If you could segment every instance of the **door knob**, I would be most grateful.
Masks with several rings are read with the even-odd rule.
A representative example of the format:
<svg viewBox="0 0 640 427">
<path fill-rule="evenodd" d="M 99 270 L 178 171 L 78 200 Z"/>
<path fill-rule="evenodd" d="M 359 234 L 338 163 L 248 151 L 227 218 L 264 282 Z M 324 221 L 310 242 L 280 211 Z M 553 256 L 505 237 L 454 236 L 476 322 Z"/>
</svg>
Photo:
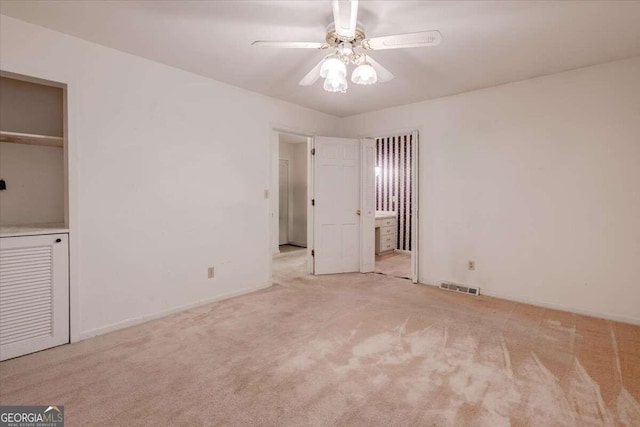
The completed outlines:
<svg viewBox="0 0 640 427">
<path fill-rule="evenodd" d="M 55 243 L 59 243 L 63 241 L 59 238 L 58 237 L 55 241 Z"/>
<path fill-rule="evenodd" d="M 357 211 L 356 209 L 356 214 L 359 215 L 361 215 L 361 211 L 359 208 Z"/>
</svg>

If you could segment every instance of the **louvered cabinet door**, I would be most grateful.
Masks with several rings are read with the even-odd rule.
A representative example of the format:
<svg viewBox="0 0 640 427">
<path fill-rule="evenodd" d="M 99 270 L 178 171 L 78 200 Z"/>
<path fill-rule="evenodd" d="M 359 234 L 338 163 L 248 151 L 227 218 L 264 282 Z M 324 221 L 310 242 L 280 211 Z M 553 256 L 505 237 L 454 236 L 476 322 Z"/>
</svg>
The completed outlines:
<svg viewBox="0 0 640 427">
<path fill-rule="evenodd" d="M 0 238 L 0 361 L 63 344 L 69 342 L 69 297 L 68 234 L 44 235 Z"/>
</svg>

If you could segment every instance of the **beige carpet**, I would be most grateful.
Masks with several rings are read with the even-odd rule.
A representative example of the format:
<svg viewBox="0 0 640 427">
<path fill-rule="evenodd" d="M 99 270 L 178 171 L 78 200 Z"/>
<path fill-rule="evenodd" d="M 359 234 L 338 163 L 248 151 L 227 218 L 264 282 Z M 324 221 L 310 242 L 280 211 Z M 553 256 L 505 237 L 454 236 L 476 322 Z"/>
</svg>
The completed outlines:
<svg viewBox="0 0 640 427">
<path fill-rule="evenodd" d="M 383 274 L 400 278 L 411 278 L 411 252 L 394 251 L 375 256 L 375 267 L 374 271 L 379 274 Z"/>
<path fill-rule="evenodd" d="M 640 328 L 627 325 L 483 297 L 465 296 L 377 274 L 309 277 L 304 274 L 304 250 L 277 255 L 275 271 L 277 284 L 270 289 L 177 314 L 163 319 L 74 344 L 0 363 L 0 404 L 64 404 L 68 426 L 189 426 L 206 425 L 245 426 L 368 425 L 395 426 L 640 426 Z"/>
<path fill-rule="evenodd" d="M 306 251 L 306 248 L 304 247 L 293 245 L 286 244 L 284 245 L 280 245 L 279 248 L 280 252 L 283 253 L 298 251 Z"/>
</svg>

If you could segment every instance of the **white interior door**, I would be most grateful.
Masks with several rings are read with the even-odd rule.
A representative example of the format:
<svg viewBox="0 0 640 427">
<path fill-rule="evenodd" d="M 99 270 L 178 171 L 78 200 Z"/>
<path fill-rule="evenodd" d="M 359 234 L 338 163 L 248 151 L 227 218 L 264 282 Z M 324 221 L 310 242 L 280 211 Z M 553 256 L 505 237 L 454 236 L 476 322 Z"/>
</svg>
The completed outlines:
<svg viewBox="0 0 640 427">
<path fill-rule="evenodd" d="M 358 139 L 315 137 L 314 174 L 314 250 L 315 274 L 325 274 L 351 272 L 358 272 L 360 268 L 360 159 L 360 144 Z"/>
<path fill-rule="evenodd" d="M 33 236 L 0 238 L 0 361 L 63 344 L 69 342 L 69 297 L 68 234 L 53 234 Z"/>
<path fill-rule="evenodd" d="M 289 230 L 289 161 L 286 159 L 280 159 L 279 162 L 279 244 L 281 245 L 289 243 L 288 228 Z"/>
</svg>

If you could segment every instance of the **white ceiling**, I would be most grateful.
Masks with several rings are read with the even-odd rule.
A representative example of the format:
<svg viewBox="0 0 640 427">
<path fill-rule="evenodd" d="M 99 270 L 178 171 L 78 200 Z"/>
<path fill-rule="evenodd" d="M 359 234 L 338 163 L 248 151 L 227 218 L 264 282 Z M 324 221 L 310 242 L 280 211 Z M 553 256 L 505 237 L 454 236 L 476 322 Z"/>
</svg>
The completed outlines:
<svg viewBox="0 0 640 427">
<path fill-rule="evenodd" d="M 254 40 L 324 41 L 327 26 L 332 20 L 330 1 L 19 1 L 1 0 L 1 13 L 143 57 L 197 73 L 224 82 L 339 116 L 344 116 L 443 96 L 614 60 L 640 55 L 640 1 L 551 1 L 498 1 L 494 2 L 414 1 L 360 1 L 359 18 L 368 37 L 435 29 L 440 30 L 444 38 L 439 47 L 379 51 L 372 56 L 396 75 L 396 79 L 387 83 L 366 87 L 351 84 L 346 95 L 323 91 L 320 80 L 312 87 L 300 87 L 296 83 L 326 54 L 322 51 L 290 49 L 261 49 L 250 46 Z"/>
</svg>

